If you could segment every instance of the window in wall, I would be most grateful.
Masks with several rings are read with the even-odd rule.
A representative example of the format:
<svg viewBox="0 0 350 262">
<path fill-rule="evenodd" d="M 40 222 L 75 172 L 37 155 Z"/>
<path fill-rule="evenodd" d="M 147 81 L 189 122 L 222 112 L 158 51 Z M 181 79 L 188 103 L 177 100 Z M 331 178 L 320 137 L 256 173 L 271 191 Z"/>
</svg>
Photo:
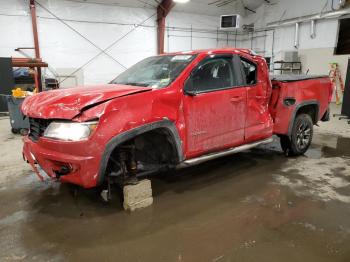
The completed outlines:
<svg viewBox="0 0 350 262">
<path fill-rule="evenodd" d="M 202 92 L 221 89 L 229 88 L 234 86 L 234 79 L 232 67 L 232 57 L 225 58 L 214 58 L 209 60 L 205 62 L 196 69 L 189 80 L 191 81 L 191 89 L 197 92 Z"/>
<path fill-rule="evenodd" d="M 252 85 L 256 84 L 257 80 L 256 78 L 257 76 L 257 67 L 254 63 L 247 60 L 248 59 L 241 58 L 241 61 L 245 77 L 246 84 L 248 85 Z"/>
<path fill-rule="evenodd" d="M 347 19 L 340 19 L 339 22 L 338 38 L 337 45 L 335 49 L 335 54 L 338 55 L 350 54 L 350 18 L 345 18 Z"/>
</svg>

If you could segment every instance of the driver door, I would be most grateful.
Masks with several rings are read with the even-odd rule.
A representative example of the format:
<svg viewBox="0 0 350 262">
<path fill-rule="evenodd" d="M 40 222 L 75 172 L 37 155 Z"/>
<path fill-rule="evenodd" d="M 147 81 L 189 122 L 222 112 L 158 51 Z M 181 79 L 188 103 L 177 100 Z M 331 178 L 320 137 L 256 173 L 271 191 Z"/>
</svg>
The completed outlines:
<svg viewBox="0 0 350 262">
<path fill-rule="evenodd" d="M 184 107 L 187 141 L 186 150 L 189 157 L 194 157 L 202 154 L 220 150 L 244 143 L 244 130 L 246 114 L 246 102 L 247 96 L 245 87 L 240 87 L 241 84 L 240 75 L 234 68 L 234 55 L 216 55 L 205 58 L 192 72 L 190 76 L 185 83 L 184 90 Z"/>
</svg>

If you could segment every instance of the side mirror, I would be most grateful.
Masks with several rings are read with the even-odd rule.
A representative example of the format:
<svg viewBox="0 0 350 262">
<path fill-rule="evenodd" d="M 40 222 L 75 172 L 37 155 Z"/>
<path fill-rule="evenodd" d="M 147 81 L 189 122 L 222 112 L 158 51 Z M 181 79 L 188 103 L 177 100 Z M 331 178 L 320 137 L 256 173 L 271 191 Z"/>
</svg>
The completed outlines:
<svg viewBox="0 0 350 262">
<path fill-rule="evenodd" d="M 185 89 L 185 94 L 189 95 L 190 96 L 196 96 L 197 94 L 197 92 L 192 90 L 193 91 L 188 90 L 187 92 Z"/>
<path fill-rule="evenodd" d="M 197 91 L 195 89 L 193 85 L 193 80 L 191 76 L 185 81 L 184 86 L 184 93 L 190 96 L 195 96 L 197 95 Z"/>
</svg>

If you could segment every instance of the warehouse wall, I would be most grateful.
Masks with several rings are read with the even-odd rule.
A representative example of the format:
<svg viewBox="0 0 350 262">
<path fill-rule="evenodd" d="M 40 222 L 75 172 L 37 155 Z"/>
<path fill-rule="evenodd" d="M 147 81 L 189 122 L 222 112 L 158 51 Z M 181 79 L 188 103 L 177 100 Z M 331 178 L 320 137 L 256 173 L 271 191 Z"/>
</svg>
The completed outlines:
<svg viewBox="0 0 350 262">
<path fill-rule="evenodd" d="M 156 23 L 155 10 L 144 8 L 131 8 L 112 5 L 103 5 L 53 0 L 40 0 L 40 3 L 86 37 L 103 49 L 126 34 L 128 34 L 107 52 L 124 66 L 119 64 L 103 54 L 92 61 L 76 74 L 78 83 L 82 84 L 105 83 L 112 79 L 126 68 L 145 57 L 156 54 Z M 294 40 L 294 26 L 286 27 L 275 30 L 274 41 L 272 45 L 272 31 L 236 36 L 234 31 L 228 33 L 217 31 L 220 17 L 171 12 L 166 21 L 168 28 L 165 35 L 165 50 L 169 52 L 183 50 L 223 47 L 237 47 L 252 48 L 262 55 L 271 56 L 273 46 L 276 60 L 280 59 L 283 51 L 296 50 L 293 46 Z M 41 51 L 43 59 L 62 75 L 67 75 L 79 68 L 100 52 L 99 50 L 59 21 L 42 8 L 38 6 L 38 22 Z M 332 56 L 336 41 L 338 24 L 337 20 L 317 21 L 316 32 L 316 38 L 310 38 L 310 23 L 303 23 L 300 28 L 300 45 L 298 50 L 302 60 L 305 70 L 310 69 L 310 74 L 326 74 L 329 69 L 328 62 L 339 62 L 344 76 L 348 56 Z M 13 49 L 20 47 L 33 45 L 32 32 L 28 7 L 28 0 L 0 0 L 0 23 L 7 25 L 0 27 L 1 40 L 0 45 L 0 56 L 21 56 Z M 318 13 L 324 7 L 325 1 L 317 0 L 304 1 L 300 0 L 291 1 L 279 0 L 277 5 L 263 5 L 257 9 L 257 13 L 244 17 L 243 24 L 254 22 L 257 28 L 264 28 L 268 22 L 276 21 L 303 15 Z M 134 30 L 135 25 L 145 20 L 151 18 Z M 75 82 L 67 80 L 62 84 L 71 85 Z M 329 3 L 323 11 L 331 10 Z M 316 55 L 320 51 L 324 52 L 322 56 Z"/>
<path fill-rule="evenodd" d="M 77 73 L 77 80 L 79 84 L 105 83 L 136 62 L 148 56 L 156 55 L 156 21 L 155 10 L 144 8 L 132 8 L 113 5 L 104 5 L 53 0 L 39 0 L 41 4 L 87 38 L 101 48 L 105 48 L 117 40 L 122 39 L 106 52 L 119 61 L 120 65 L 104 54 L 99 56 Z M 97 48 L 55 18 L 38 5 L 37 9 L 39 37 L 42 58 L 53 68 L 61 74 L 67 75 L 79 68 L 100 52 Z M 33 46 L 31 23 L 27 0 L 14 0 L 10 1 L 0 0 L 0 23 L 7 26 L 0 27 L 0 56 L 22 56 L 13 50 L 18 47 Z M 167 24 L 173 27 L 185 27 L 179 31 L 169 32 L 164 50 L 169 51 L 188 50 L 192 48 L 190 38 L 179 37 L 171 36 L 176 34 L 181 35 L 186 34 L 191 25 L 195 28 L 201 30 L 216 29 L 218 24 L 218 17 L 172 12 L 167 20 Z M 216 39 L 216 34 L 200 33 L 193 33 L 192 49 L 216 47 L 219 43 Z M 148 19 L 144 24 L 133 30 L 137 24 Z M 62 84 L 69 85 L 75 83 L 68 80 Z M 30 50 L 29 54 L 33 54 Z"/>
<path fill-rule="evenodd" d="M 39 1 L 46 7 L 60 18 L 78 20 L 66 22 L 102 49 L 121 37 L 133 28 L 133 24 L 141 22 L 152 15 L 155 11 L 148 9 L 140 9 L 78 3 L 66 1 Z M 88 61 L 100 51 L 76 33 L 60 22 L 38 5 L 37 9 L 39 37 L 42 58 L 52 67 L 59 70 L 70 68 L 77 69 Z M 10 2 L 1 0 L 1 12 L 12 16 L 0 16 L 0 23 L 9 25 L 6 27 L 1 27 L 0 32 L 3 37 L 0 43 L 0 56 L 19 56 L 17 52 L 13 51 L 15 47 L 28 46 L 33 46 L 31 24 L 28 8 L 27 1 L 16 0 Z M 108 53 L 126 67 L 147 56 L 155 54 L 156 49 L 155 19 L 152 18 L 144 24 L 152 27 L 139 27 L 110 49 Z M 124 70 L 122 66 L 103 54 L 83 68 L 84 82 L 88 84 L 110 81 L 116 75 Z"/>
<path fill-rule="evenodd" d="M 350 57 L 349 55 L 333 55 L 333 48 L 313 48 L 311 49 L 303 49 L 299 51 L 299 54 L 303 63 L 304 68 L 309 69 L 312 74 L 324 74 L 328 72 L 329 67 L 324 67 L 331 62 L 335 62 L 338 63 L 340 68 L 342 72 L 343 80 L 345 81 L 346 74 L 346 70 L 348 65 L 348 60 Z"/>
<path fill-rule="evenodd" d="M 220 20 L 220 16 L 212 16 L 189 14 L 175 12 L 171 12 L 167 18 L 167 28 L 165 36 L 165 51 L 170 52 L 188 50 L 193 50 L 222 47 L 238 47 L 243 46 L 242 41 L 242 36 L 235 36 L 235 32 L 230 32 L 219 30 Z"/>
<path fill-rule="evenodd" d="M 313 40 L 310 36 L 310 23 L 302 23 L 300 27 L 300 40 L 298 49 L 294 49 L 294 34 L 295 30 L 294 26 L 282 27 L 275 30 L 274 50 L 275 60 L 279 60 L 284 51 L 293 51 L 297 50 L 303 64 L 304 72 L 309 69 L 311 74 L 328 74 L 330 62 L 339 62 L 343 77 L 345 76 L 349 55 L 341 56 L 333 54 L 337 39 L 338 21 L 336 18 L 331 20 L 320 20 L 316 22 L 316 36 Z M 289 1 L 287 0 L 279 0 L 277 5 L 263 5 L 257 9 L 257 13 L 244 18 L 244 23 L 255 23 L 256 28 L 264 28 L 267 23 L 296 17 L 313 14 L 319 14 L 323 9 L 323 12 L 332 10 L 330 6 L 331 1 L 311 0 L 306 1 L 300 0 Z M 255 41 L 255 48 L 259 50 L 266 46 L 267 56 L 271 56 L 272 50 L 272 32 L 268 32 L 266 40 L 261 42 Z"/>
<path fill-rule="evenodd" d="M 212 16 L 197 15 L 193 14 L 191 15 L 175 12 L 171 12 L 167 18 L 166 24 L 168 28 L 165 35 L 165 51 L 170 52 L 187 50 L 198 49 L 211 48 L 217 46 L 216 34 L 208 33 L 209 29 L 215 31 L 219 23 L 219 18 Z M 202 29 L 206 32 L 200 33 L 198 29 Z M 191 26 L 192 28 L 192 34 L 191 31 Z"/>
</svg>

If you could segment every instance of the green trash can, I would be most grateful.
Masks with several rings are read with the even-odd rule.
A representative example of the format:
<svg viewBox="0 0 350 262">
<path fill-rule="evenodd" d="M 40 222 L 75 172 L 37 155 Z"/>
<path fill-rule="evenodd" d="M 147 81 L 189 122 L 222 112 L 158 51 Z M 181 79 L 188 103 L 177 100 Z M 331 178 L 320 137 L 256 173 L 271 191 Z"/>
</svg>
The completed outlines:
<svg viewBox="0 0 350 262">
<path fill-rule="evenodd" d="M 22 135 L 27 135 L 29 130 L 29 118 L 24 116 L 21 110 L 21 106 L 24 100 L 24 98 L 17 98 L 10 95 L 9 95 L 7 96 L 6 96 L 8 107 L 9 114 L 10 118 L 11 128 L 11 132 L 16 134 L 19 133 Z"/>
</svg>

